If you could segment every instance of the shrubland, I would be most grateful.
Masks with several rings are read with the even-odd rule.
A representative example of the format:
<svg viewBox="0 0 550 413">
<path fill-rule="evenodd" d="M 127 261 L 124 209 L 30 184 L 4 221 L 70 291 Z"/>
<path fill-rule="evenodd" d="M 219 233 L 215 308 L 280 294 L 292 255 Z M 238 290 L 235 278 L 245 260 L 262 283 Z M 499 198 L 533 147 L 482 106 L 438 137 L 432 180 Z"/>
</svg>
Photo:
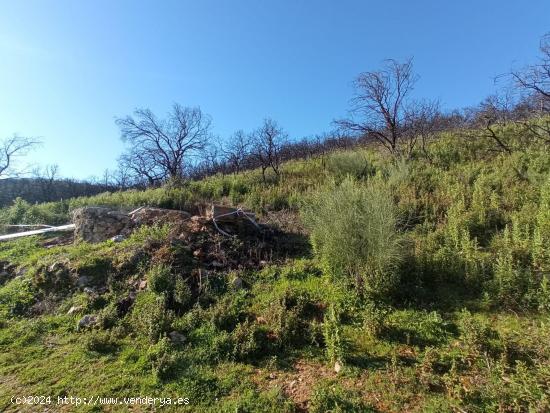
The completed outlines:
<svg viewBox="0 0 550 413">
<path fill-rule="evenodd" d="M 260 265 L 222 268 L 201 281 L 200 288 L 190 281 L 198 263 L 183 243 L 173 241 L 170 227 L 143 227 L 121 243 L 61 245 L 45 248 L 40 237 L 0 243 L 0 263 L 6 268 L 0 280 L 0 410 L 20 411 L 8 401 L 11 394 L 165 396 L 190 397 L 190 406 L 166 407 L 166 411 L 302 411 L 323 412 L 406 411 L 431 412 L 547 411 L 550 407 L 550 207 L 550 157 L 547 146 L 529 137 L 527 129 L 504 123 L 500 131 L 513 151 L 495 151 L 492 142 L 458 131 L 444 133 L 406 161 L 393 158 L 369 146 L 283 163 L 279 175 L 254 170 L 142 191 L 123 191 L 36 205 L 19 200 L 0 211 L 0 222 L 56 224 L 68 221 L 71 209 L 87 205 L 100 205 L 127 210 L 144 205 L 190 210 L 207 201 L 247 207 L 258 213 L 260 221 L 289 234 Z M 118 406 L 83 406 L 82 411 L 121 411 Z M 88 313 L 98 317 L 93 326 L 79 326 L 79 320 Z M 85 275 L 94 289 L 79 289 L 78 278 Z M 147 288 L 134 288 L 142 279 L 147 281 Z"/>
</svg>

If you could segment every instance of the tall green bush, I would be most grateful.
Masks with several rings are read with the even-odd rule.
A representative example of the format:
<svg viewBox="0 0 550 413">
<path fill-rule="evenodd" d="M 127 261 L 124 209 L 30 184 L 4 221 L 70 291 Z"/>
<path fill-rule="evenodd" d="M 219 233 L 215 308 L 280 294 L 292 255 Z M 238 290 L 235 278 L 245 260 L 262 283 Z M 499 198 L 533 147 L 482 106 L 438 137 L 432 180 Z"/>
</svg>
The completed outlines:
<svg viewBox="0 0 550 413">
<path fill-rule="evenodd" d="M 367 183 L 362 185 L 348 177 L 339 186 L 333 185 L 315 194 L 303 208 L 302 213 L 306 226 L 311 230 L 311 239 L 315 252 L 320 258 L 326 271 L 336 279 L 344 280 L 354 286 L 360 291 L 372 294 L 383 294 L 397 285 L 397 268 L 402 258 L 401 237 L 396 229 L 398 220 L 394 204 L 389 192 L 384 186 Z"/>
</svg>

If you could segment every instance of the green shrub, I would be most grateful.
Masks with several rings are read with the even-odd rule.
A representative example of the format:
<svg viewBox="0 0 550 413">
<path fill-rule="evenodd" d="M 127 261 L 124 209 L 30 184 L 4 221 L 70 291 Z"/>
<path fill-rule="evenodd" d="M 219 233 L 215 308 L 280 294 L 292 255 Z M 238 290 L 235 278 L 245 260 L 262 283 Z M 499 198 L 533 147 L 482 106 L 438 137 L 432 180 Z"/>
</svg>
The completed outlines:
<svg viewBox="0 0 550 413">
<path fill-rule="evenodd" d="M 186 281 L 180 276 L 175 279 L 172 295 L 174 302 L 178 308 L 183 309 L 188 308 L 192 301 L 193 296 L 190 288 Z"/>
<path fill-rule="evenodd" d="M 457 322 L 462 340 L 466 346 L 475 352 L 488 352 L 494 348 L 493 341 L 498 338 L 498 333 L 493 329 L 491 327 L 488 321 L 480 316 L 471 314 L 468 310 L 462 310 L 459 314 Z"/>
<path fill-rule="evenodd" d="M 178 365 L 178 359 L 177 355 L 172 348 L 170 341 L 167 337 L 164 337 L 155 344 L 149 347 L 147 354 L 147 359 L 151 367 L 152 374 L 160 381 L 163 381 L 173 377 Z"/>
<path fill-rule="evenodd" d="M 238 324 L 245 321 L 246 317 L 246 306 L 247 304 L 245 291 L 241 291 L 223 296 L 210 310 L 212 322 L 217 329 L 224 330 L 229 332 L 233 331 Z"/>
<path fill-rule="evenodd" d="M 338 177 L 342 179 L 348 176 L 359 179 L 367 177 L 375 173 L 375 168 L 367 157 L 367 153 L 360 151 L 338 151 L 329 155 L 326 160 L 326 168 L 330 175 Z"/>
<path fill-rule="evenodd" d="M 232 334 L 233 348 L 233 354 L 237 360 L 248 361 L 260 358 L 269 354 L 269 345 L 266 328 L 254 322 L 246 321 L 237 325 Z"/>
<path fill-rule="evenodd" d="M 174 278 L 169 267 L 161 264 L 152 266 L 147 275 L 147 283 L 151 291 L 159 295 L 164 294 L 168 294 L 173 290 L 174 286 Z"/>
<path fill-rule="evenodd" d="M 145 337 L 150 341 L 154 343 L 158 341 L 167 330 L 170 325 L 173 315 L 166 309 L 164 297 L 156 295 L 152 292 L 145 292 L 138 294 L 131 313 L 131 323 L 133 328 L 141 335 Z"/>
<path fill-rule="evenodd" d="M 109 332 L 98 330 L 92 330 L 86 334 L 84 343 L 85 347 L 88 351 L 100 353 L 108 353 L 112 352 L 118 348 L 118 343 Z"/>
<path fill-rule="evenodd" d="M 0 319 L 26 315 L 32 306 L 36 301 L 36 293 L 33 288 L 32 284 L 29 279 L 18 278 L 20 279 L 15 279 L 0 288 Z"/>
<path fill-rule="evenodd" d="M 325 315 L 323 326 L 323 333 L 326 349 L 327 357 L 332 366 L 333 365 L 338 362 L 341 366 L 345 361 L 349 352 L 348 344 L 343 335 L 342 327 L 338 311 L 337 310 L 334 305 L 331 305 Z"/>
<path fill-rule="evenodd" d="M 174 274 L 169 266 L 162 264 L 152 266 L 148 273 L 148 285 L 151 291 L 164 297 L 169 308 L 172 309 L 182 311 L 190 306 L 192 299 L 191 289 L 183 278 L 178 274 Z"/>
<path fill-rule="evenodd" d="M 421 346 L 442 344 L 447 341 L 453 332 L 453 327 L 450 322 L 445 321 L 437 311 L 428 312 L 428 311 L 401 310 L 396 311 L 389 315 L 386 324 L 386 333 L 389 338 L 412 345 L 417 345 Z"/>
<path fill-rule="evenodd" d="M 368 301 L 366 304 L 362 314 L 363 318 L 363 327 L 366 332 L 370 337 L 375 338 L 379 337 L 383 330 L 385 322 L 390 312 L 390 308 L 381 303 L 379 303 L 372 301 Z"/>
<path fill-rule="evenodd" d="M 318 192 L 303 209 L 303 218 L 311 233 L 311 240 L 315 251 L 319 256 L 328 272 L 336 279 L 345 279 L 359 290 L 378 295 L 382 294 L 397 286 L 398 278 L 397 270 L 403 255 L 401 249 L 401 236 L 396 232 L 397 219 L 395 208 L 390 195 L 383 187 L 370 184 L 361 185 L 350 179 L 345 179 L 340 186 L 331 186 L 326 190 Z"/>
<path fill-rule="evenodd" d="M 98 323 L 101 328 L 105 329 L 109 329 L 115 326 L 119 320 L 118 312 L 115 303 L 111 303 L 101 310 L 98 315 Z"/>
</svg>

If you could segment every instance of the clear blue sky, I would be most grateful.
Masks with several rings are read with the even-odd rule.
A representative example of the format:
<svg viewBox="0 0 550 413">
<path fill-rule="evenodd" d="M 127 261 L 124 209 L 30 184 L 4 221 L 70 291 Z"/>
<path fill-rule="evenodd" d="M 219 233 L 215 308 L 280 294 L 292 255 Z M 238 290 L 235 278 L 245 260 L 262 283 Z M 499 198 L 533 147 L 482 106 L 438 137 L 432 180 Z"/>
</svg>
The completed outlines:
<svg viewBox="0 0 550 413">
<path fill-rule="evenodd" d="M 96 1 L 0 0 L 0 138 L 14 134 L 42 137 L 44 145 L 28 159 L 43 164 L 59 163 L 63 175 L 84 178 L 114 167 L 122 146 L 114 119 L 130 113 L 137 107 L 147 107 L 163 115 L 174 101 L 187 106 L 198 105 L 213 117 L 214 132 L 223 137 L 240 128 L 253 129 L 267 116 L 275 117 L 295 139 L 328 131 L 332 120 L 345 114 L 351 91 L 350 82 L 358 72 L 378 68 L 382 59 L 414 56 L 416 71 L 422 76 L 416 90 L 417 96 L 439 98 L 447 109 L 475 104 L 492 91 L 494 76 L 535 59 L 540 36 L 550 30 L 550 4 L 549 0 L 383 1 L 218 0 L 172 1 Z"/>
</svg>

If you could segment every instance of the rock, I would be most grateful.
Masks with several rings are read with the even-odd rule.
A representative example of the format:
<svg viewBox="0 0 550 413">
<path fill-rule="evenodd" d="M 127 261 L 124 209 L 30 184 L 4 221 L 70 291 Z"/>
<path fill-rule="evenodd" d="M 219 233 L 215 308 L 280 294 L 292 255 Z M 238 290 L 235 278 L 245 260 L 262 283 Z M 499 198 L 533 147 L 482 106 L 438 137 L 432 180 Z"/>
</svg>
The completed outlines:
<svg viewBox="0 0 550 413">
<path fill-rule="evenodd" d="M 116 304 L 117 312 L 118 317 L 122 317 L 127 314 L 133 304 L 135 300 L 135 295 L 131 293 L 126 297 L 119 300 Z"/>
<path fill-rule="evenodd" d="M 231 283 L 233 288 L 236 290 L 239 290 L 243 288 L 243 282 L 242 278 L 238 277 L 237 277 L 233 279 Z"/>
<path fill-rule="evenodd" d="M 145 290 L 147 287 L 147 282 L 146 280 L 142 280 L 139 282 L 138 289 L 141 290 Z"/>
<path fill-rule="evenodd" d="M 81 312 L 84 308 L 83 306 L 73 306 L 68 310 L 67 314 L 70 315 Z"/>
<path fill-rule="evenodd" d="M 131 218 L 127 215 L 121 212 L 115 211 L 100 207 L 85 207 L 74 210 L 72 214 L 73 223 L 75 224 L 75 241 L 84 241 L 94 243 L 105 241 L 115 236 L 128 234 L 133 226 Z"/>
<path fill-rule="evenodd" d="M 336 361 L 334 366 L 334 370 L 337 374 L 338 373 L 341 371 L 342 367 L 341 363 L 338 361 Z"/>
<path fill-rule="evenodd" d="M 92 279 L 89 276 L 83 275 L 77 279 L 77 287 L 82 288 L 82 289 L 91 285 L 91 283 Z"/>
<path fill-rule="evenodd" d="M 173 331 L 169 333 L 169 337 L 171 341 L 175 344 L 182 344 L 185 342 L 186 338 L 184 335 L 176 331 Z"/>
<path fill-rule="evenodd" d="M 92 295 L 96 293 L 96 289 L 95 291 L 94 289 L 89 287 L 85 287 L 83 290 L 83 292 L 87 294 Z"/>
<path fill-rule="evenodd" d="M 127 238 L 123 235 L 119 234 L 109 239 L 113 242 L 118 243 L 123 241 Z"/>
<path fill-rule="evenodd" d="M 41 301 L 39 301 L 34 304 L 31 309 L 31 312 L 36 315 L 39 315 L 47 313 L 51 308 L 51 303 L 45 300 Z"/>
<path fill-rule="evenodd" d="M 0 286 L 1 286 L 7 282 L 11 277 L 11 275 L 9 272 L 5 271 L 0 271 Z"/>
<path fill-rule="evenodd" d="M 84 315 L 78 322 L 78 329 L 82 329 L 90 327 L 96 324 L 97 324 L 98 320 L 96 315 Z"/>
</svg>

